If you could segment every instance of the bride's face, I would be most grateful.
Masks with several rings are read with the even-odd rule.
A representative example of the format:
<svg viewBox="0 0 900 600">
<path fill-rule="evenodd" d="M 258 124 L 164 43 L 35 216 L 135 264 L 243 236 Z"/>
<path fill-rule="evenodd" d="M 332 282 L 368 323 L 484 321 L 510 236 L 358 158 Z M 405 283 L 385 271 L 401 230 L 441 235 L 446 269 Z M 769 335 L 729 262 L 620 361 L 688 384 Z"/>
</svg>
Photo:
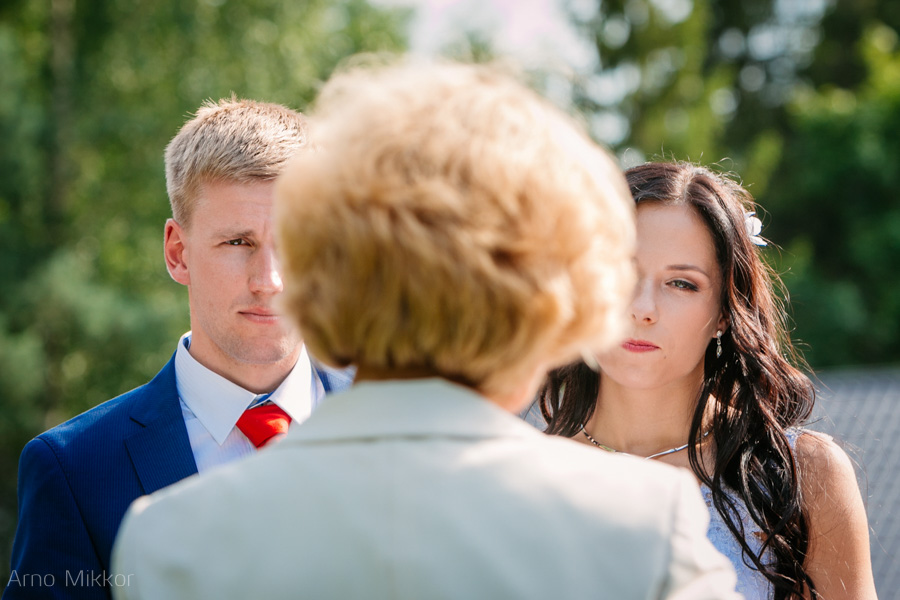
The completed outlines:
<svg viewBox="0 0 900 600">
<path fill-rule="evenodd" d="M 668 206 L 651 202 L 638 205 L 636 219 L 638 284 L 630 307 L 631 319 L 624 343 L 597 357 L 603 378 L 609 378 L 625 387 L 647 389 L 673 385 L 697 386 L 702 379 L 704 352 L 717 331 L 724 330 L 725 324 L 721 311 L 721 275 L 712 238 L 705 224 L 693 208 L 684 205 Z"/>
</svg>

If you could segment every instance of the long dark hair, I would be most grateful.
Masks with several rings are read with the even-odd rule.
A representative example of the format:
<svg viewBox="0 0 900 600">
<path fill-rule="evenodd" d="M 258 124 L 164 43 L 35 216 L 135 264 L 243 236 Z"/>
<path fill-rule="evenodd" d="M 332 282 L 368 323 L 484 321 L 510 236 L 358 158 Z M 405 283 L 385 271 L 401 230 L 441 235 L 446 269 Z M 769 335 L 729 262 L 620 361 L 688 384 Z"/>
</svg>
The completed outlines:
<svg viewBox="0 0 900 600">
<path fill-rule="evenodd" d="M 650 202 L 690 206 L 701 216 L 712 236 L 722 276 L 721 306 L 729 327 L 721 339 L 722 355 L 717 357 L 715 341 L 711 341 L 704 356 L 704 377 L 689 433 L 689 462 L 695 474 L 711 491 L 714 506 L 742 548 L 744 558 L 773 584 L 775 600 L 803 598 L 805 589 L 818 598 L 804 564 L 809 546 L 809 525 L 800 490 L 798 466 L 784 430 L 804 423 L 811 413 L 815 398 L 813 383 L 794 365 L 801 364 L 786 333 L 785 312 L 778 293 L 784 291 L 780 279 L 762 259 L 746 228 L 747 213 L 756 210 L 752 197 L 734 180 L 690 163 L 649 163 L 627 170 L 626 177 L 636 203 Z M 546 433 L 571 437 L 591 418 L 599 394 L 600 376 L 581 361 L 553 371 L 541 392 L 541 410 L 549 425 Z M 763 547 L 757 555 L 748 544 L 733 495 L 744 501 L 750 516 L 764 534 Z M 714 440 L 715 456 L 711 474 L 703 465 L 698 450 L 705 415 L 711 414 L 710 437 Z M 772 562 L 765 560 L 767 551 L 771 552 Z M 717 400 L 710 408 L 710 396 Z"/>
</svg>

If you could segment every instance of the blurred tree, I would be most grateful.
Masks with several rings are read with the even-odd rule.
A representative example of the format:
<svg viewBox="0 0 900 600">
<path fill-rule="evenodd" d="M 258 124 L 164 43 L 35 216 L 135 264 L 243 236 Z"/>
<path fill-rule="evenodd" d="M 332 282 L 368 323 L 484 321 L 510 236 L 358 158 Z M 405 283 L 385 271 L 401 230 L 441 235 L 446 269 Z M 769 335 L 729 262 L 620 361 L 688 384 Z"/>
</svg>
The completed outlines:
<svg viewBox="0 0 900 600">
<path fill-rule="evenodd" d="M 718 3 L 698 0 L 613 0 L 601 3 L 595 13 L 572 13 L 577 25 L 595 40 L 600 68 L 576 80 L 576 105 L 591 116 L 593 135 L 616 149 L 627 165 L 653 157 L 667 156 L 706 162 L 729 158 L 735 166 L 745 167 L 772 145 L 771 131 L 782 132 L 786 117 L 781 109 L 800 80 L 800 72 L 808 65 L 818 42 L 818 29 L 825 7 L 824 2 L 791 3 L 775 0 Z M 763 166 L 759 165 L 761 179 L 767 179 L 769 172 Z"/>
<path fill-rule="evenodd" d="M 403 50 L 407 12 L 373 7 L 364 0 L 309 0 L 301 3 L 272 0 L 163 0 L 135 3 L 108 0 L 11 0 L 0 5 L 0 231 L 6 250 L 0 259 L 0 444 L 0 571 L 6 572 L 15 519 L 16 462 L 23 443 L 40 431 L 146 381 L 166 362 L 179 335 L 188 328 L 187 293 L 168 278 L 162 258 L 162 225 L 169 214 L 162 160 L 164 146 L 202 101 L 232 95 L 278 102 L 301 110 L 312 100 L 317 87 L 343 57 L 362 51 Z"/>
<path fill-rule="evenodd" d="M 865 76 L 853 91 L 831 84 L 799 93 L 789 107 L 789 126 L 779 167 L 769 186 L 766 203 L 773 217 L 770 236 L 787 242 L 779 265 L 791 290 L 798 336 L 810 343 L 806 353 L 812 363 L 819 366 L 895 362 L 900 358 L 900 281 L 900 208 L 894 196 L 900 189 L 900 47 L 896 30 L 876 21 L 867 27 L 853 52 Z"/>
<path fill-rule="evenodd" d="M 625 167 L 651 159 L 679 159 L 718 164 L 722 170 L 736 172 L 766 210 L 766 235 L 785 250 L 767 249 L 764 254 L 784 273 L 791 295 L 796 337 L 812 367 L 897 362 L 900 358 L 900 299 L 895 265 L 900 264 L 900 216 L 891 195 L 900 189 L 900 106 L 897 33 L 900 29 L 900 3 L 869 0 L 774 0 L 721 3 L 708 0 L 568 0 L 572 21 L 595 42 L 600 66 L 593 72 L 576 75 L 573 85 L 575 106 L 588 116 L 593 136 L 616 149 Z"/>
</svg>

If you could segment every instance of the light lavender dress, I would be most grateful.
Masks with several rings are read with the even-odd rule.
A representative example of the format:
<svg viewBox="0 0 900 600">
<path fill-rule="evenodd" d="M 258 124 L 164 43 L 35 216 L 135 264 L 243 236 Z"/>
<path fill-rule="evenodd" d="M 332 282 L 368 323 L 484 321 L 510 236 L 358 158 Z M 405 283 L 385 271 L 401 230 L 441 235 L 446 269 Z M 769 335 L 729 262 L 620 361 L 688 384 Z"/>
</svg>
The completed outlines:
<svg viewBox="0 0 900 600">
<path fill-rule="evenodd" d="M 701 492 L 710 512 L 710 525 L 708 531 L 708 537 L 716 548 L 731 561 L 737 574 L 737 591 L 745 596 L 745 600 L 769 600 L 772 596 L 772 587 L 768 580 L 758 571 L 745 563 L 740 544 L 728 529 L 722 517 L 713 505 L 711 489 L 701 483 Z M 742 521 L 748 544 L 755 553 L 759 553 L 762 546 L 763 535 L 760 529 L 750 517 L 745 504 L 740 498 L 732 498 Z M 791 450 L 795 449 L 797 437 L 804 431 L 795 427 L 786 431 Z M 768 552 L 765 557 L 771 558 Z"/>
</svg>

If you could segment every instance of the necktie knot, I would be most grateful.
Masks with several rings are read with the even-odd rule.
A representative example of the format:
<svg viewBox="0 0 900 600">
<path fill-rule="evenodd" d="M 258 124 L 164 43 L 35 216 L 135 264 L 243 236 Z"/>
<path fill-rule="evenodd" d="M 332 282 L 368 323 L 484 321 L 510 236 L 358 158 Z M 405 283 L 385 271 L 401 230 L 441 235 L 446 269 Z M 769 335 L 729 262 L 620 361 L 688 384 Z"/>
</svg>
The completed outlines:
<svg viewBox="0 0 900 600">
<path fill-rule="evenodd" d="M 276 404 L 268 403 L 247 409 L 238 420 L 236 425 L 245 436 L 253 443 L 256 448 L 260 448 L 277 436 L 287 433 L 292 418 Z"/>
</svg>

